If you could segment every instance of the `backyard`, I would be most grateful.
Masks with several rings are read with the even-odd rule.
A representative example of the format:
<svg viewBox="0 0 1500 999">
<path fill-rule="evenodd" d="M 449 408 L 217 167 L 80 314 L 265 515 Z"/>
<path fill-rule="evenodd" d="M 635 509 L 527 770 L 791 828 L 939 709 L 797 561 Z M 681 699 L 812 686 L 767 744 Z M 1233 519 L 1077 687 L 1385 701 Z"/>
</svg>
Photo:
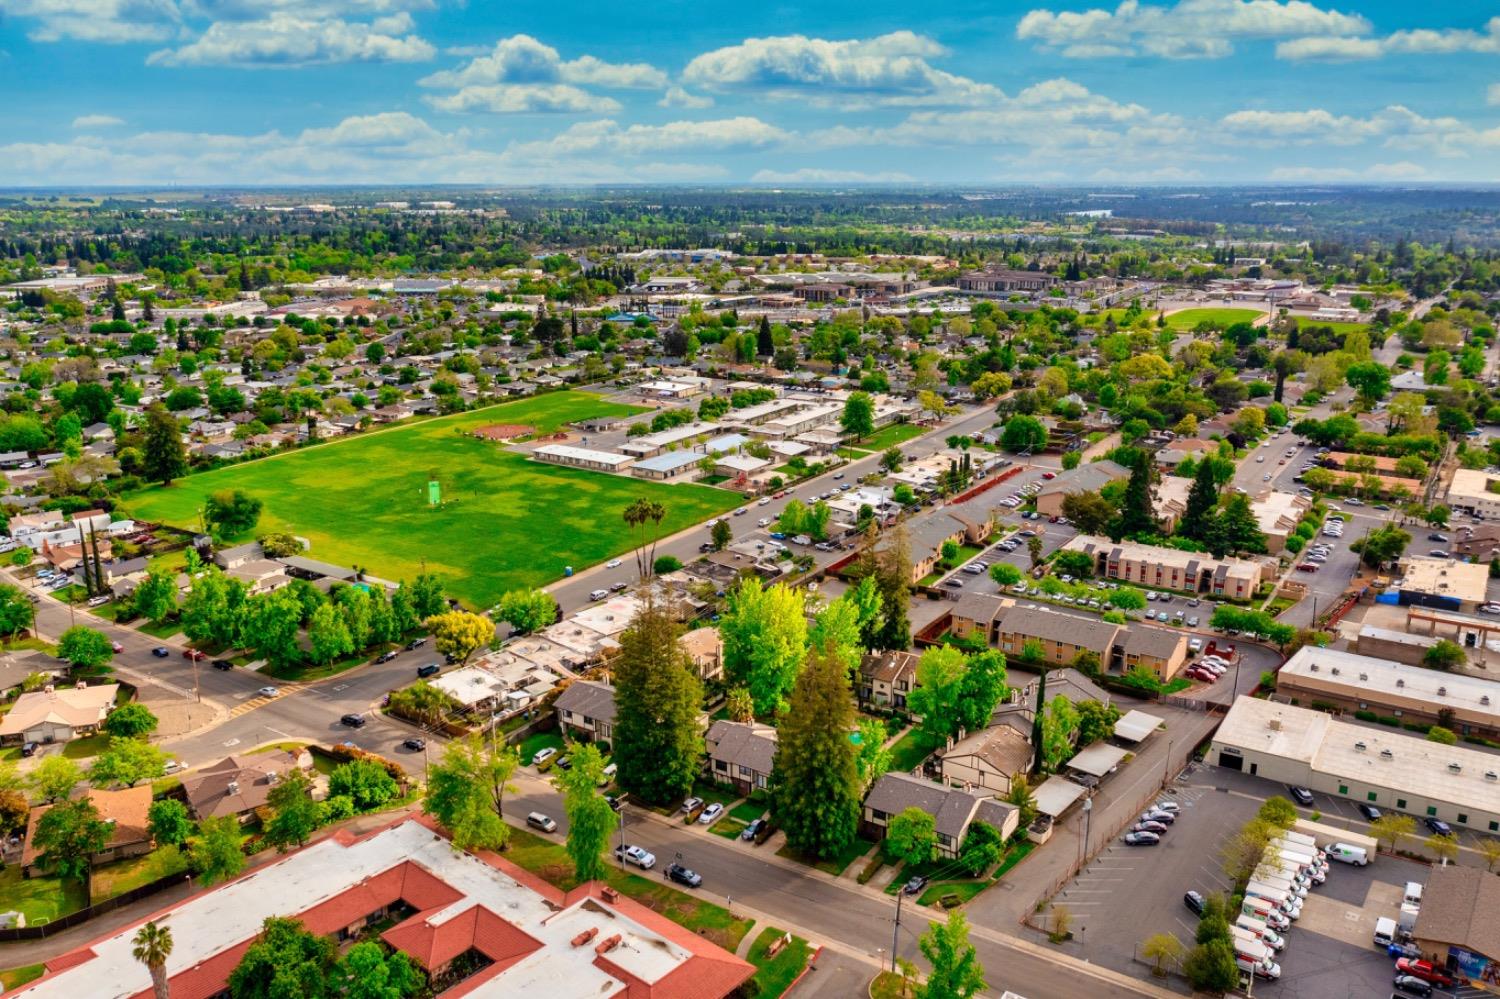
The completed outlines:
<svg viewBox="0 0 1500 999">
<path fill-rule="evenodd" d="M 192 528 L 206 496 L 223 489 L 239 489 L 263 501 L 264 510 L 255 533 L 287 531 L 312 541 L 309 557 L 346 566 L 359 565 L 382 579 L 410 579 L 425 569 L 441 576 L 450 592 L 476 607 L 490 607 L 508 589 L 545 584 L 564 574 L 565 565 L 580 569 L 626 552 L 633 541 L 620 513 L 637 496 L 659 501 L 668 509 L 660 530 L 664 536 L 734 507 L 739 496 L 695 484 L 670 485 L 538 463 L 468 432 L 496 423 L 524 424 L 548 433 L 580 419 L 641 411 L 582 392 L 560 392 L 362 435 L 182 478 L 169 487 L 144 490 L 126 497 L 125 505 L 136 518 Z M 427 506 L 427 482 L 436 476 L 444 499 L 437 509 Z"/>
</svg>

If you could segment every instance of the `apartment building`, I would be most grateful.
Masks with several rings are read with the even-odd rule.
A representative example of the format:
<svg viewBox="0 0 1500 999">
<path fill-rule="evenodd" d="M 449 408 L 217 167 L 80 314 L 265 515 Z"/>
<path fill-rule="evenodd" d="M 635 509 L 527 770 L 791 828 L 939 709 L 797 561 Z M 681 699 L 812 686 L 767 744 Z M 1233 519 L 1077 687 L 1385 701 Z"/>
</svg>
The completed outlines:
<svg viewBox="0 0 1500 999">
<path fill-rule="evenodd" d="M 1271 578 L 1271 568 L 1253 561 L 1233 558 L 1216 559 L 1205 553 L 1190 552 L 1126 541 L 1118 542 L 1090 535 L 1078 535 L 1064 546 L 1064 550 L 1084 552 L 1094 558 L 1096 577 L 1134 583 L 1147 587 L 1223 597 L 1236 600 L 1250 600 L 1262 578 Z"/>
</svg>

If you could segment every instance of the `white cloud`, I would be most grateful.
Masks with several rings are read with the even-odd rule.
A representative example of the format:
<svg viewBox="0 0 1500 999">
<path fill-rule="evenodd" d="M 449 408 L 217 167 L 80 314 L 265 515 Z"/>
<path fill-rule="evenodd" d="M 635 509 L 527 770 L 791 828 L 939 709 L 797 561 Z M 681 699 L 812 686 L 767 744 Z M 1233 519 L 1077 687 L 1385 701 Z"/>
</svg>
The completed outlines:
<svg viewBox="0 0 1500 999">
<path fill-rule="evenodd" d="M 508 152 L 518 158 L 532 158 L 542 161 L 589 152 L 631 156 L 688 150 L 726 151 L 764 148 L 787 144 L 795 135 L 754 117 L 742 116 L 708 121 L 679 121 L 656 125 L 635 124 L 626 126 L 609 119 L 578 123 L 551 138 L 512 146 Z"/>
<path fill-rule="evenodd" d="M 1417 54 L 1446 55 L 1459 53 L 1500 54 L 1500 16 L 1487 21 L 1482 31 L 1455 28 L 1401 30 L 1379 39 L 1332 38 L 1326 39 L 1298 39 L 1277 44 L 1277 58 L 1291 60 L 1346 61 L 1360 59 L 1371 59 L 1392 54 Z"/>
<path fill-rule="evenodd" d="M 1390 105 L 1364 117 L 1334 114 L 1322 109 L 1287 112 L 1256 110 L 1234 112 L 1221 119 L 1219 126 L 1243 141 L 1270 147 L 1289 145 L 1349 146 L 1372 142 L 1386 148 L 1450 159 L 1467 158 L 1474 150 L 1500 148 L 1500 127 L 1484 129 L 1451 116 L 1429 118 L 1401 105 Z"/>
<path fill-rule="evenodd" d="M 1430 177 L 1426 168 L 1414 163 L 1403 161 L 1399 162 L 1373 164 L 1361 170 L 1339 166 L 1305 166 L 1277 167 L 1271 171 L 1269 179 L 1282 182 L 1342 182 L 1365 181 L 1404 182 L 1425 180 Z"/>
<path fill-rule="evenodd" d="M 105 114 L 87 114 L 76 117 L 72 122 L 72 128 L 77 129 L 84 129 L 116 126 L 125 124 L 124 120 L 117 117 Z"/>
<path fill-rule="evenodd" d="M 760 170 L 751 177 L 752 183 L 783 184 L 846 184 L 897 183 L 914 183 L 914 178 L 908 174 L 896 171 L 868 172 L 849 170 L 810 168 L 802 168 L 792 171 Z"/>
<path fill-rule="evenodd" d="M 583 88 L 592 87 L 607 89 L 656 89 L 668 86 L 665 72 L 643 63 L 610 63 L 588 54 L 572 60 L 563 60 L 558 50 L 526 34 L 504 38 L 459 68 L 432 73 L 418 82 L 424 87 L 454 90 L 452 94 L 426 98 L 430 105 L 449 112 L 482 111 L 497 113 L 551 112 L 556 113 L 610 113 L 620 109 L 618 101 Z"/>
<path fill-rule="evenodd" d="M 713 98 L 706 95 L 699 95 L 691 93 L 679 86 L 674 85 L 668 88 L 661 99 L 657 102 L 659 107 L 677 107 L 693 109 L 701 109 L 713 106 L 714 102 Z"/>
<path fill-rule="evenodd" d="M 113 44 L 160 41 L 170 36 L 180 18 L 174 0 L 0 0 L 0 16 L 34 21 L 27 36 L 37 42 L 57 42 L 65 39 Z"/>
<path fill-rule="evenodd" d="M 1095 58 L 1142 54 L 1175 59 L 1224 57 L 1230 54 L 1236 41 L 1288 39 L 1315 36 L 1357 36 L 1369 32 L 1369 22 L 1360 15 L 1326 10 L 1304 0 L 1182 0 L 1170 5 L 1147 4 L 1137 0 L 1124 0 L 1113 10 L 1096 8 L 1078 12 L 1037 9 L 1026 14 L 1018 24 L 1017 35 L 1070 58 Z"/>
<path fill-rule="evenodd" d="M 1486 103 L 1492 106 L 1500 105 L 1500 83 L 1494 83 L 1489 85 L 1486 95 Z"/>
<path fill-rule="evenodd" d="M 412 62 L 432 59 L 437 52 L 431 44 L 414 34 L 399 35 L 413 27 L 409 13 L 385 16 L 372 23 L 306 19 L 296 15 L 277 12 L 264 21 L 216 21 L 198 38 L 180 48 L 155 50 L 147 59 L 148 64 L 168 66 L 235 66 L 249 68 L 284 68 L 320 64 L 358 62 Z"/>
<path fill-rule="evenodd" d="M 682 72 L 685 85 L 714 91 L 747 90 L 772 98 L 846 107 L 975 105 L 1004 96 L 998 88 L 937 69 L 927 60 L 945 55 L 948 50 L 930 38 L 905 30 L 869 39 L 829 40 L 798 35 L 752 39 L 696 56 Z"/>
</svg>

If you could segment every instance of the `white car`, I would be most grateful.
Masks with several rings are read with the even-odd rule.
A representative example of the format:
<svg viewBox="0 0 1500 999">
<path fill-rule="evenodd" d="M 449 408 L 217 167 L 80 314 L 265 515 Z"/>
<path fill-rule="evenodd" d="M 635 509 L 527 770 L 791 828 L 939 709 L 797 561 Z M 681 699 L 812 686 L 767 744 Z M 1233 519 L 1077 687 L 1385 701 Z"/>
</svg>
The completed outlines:
<svg viewBox="0 0 1500 999">
<path fill-rule="evenodd" d="M 615 856 L 644 870 L 649 869 L 654 866 L 656 859 L 654 855 L 640 846 L 630 845 L 616 848 Z"/>
<path fill-rule="evenodd" d="M 279 696 L 279 689 L 274 686 L 264 686 L 258 690 L 258 694 L 264 697 L 273 698 Z"/>
<path fill-rule="evenodd" d="M 1492 603 L 1487 603 L 1478 608 L 1479 612 L 1493 615 L 1500 614 L 1500 604 Z"/>
<path fill-rule="evenodd" d="M 612 559 L 606 563 L 606 569 L 613 569 L 622 566 L 622 560 L 618 559 Z"/>
<path fill-rule="evenodd" d="M 699 817 L 698 824 L 708 825 L 712 823 L 724 813 L 724 806 L 720 803 L 715 802 L 707 806 Z"/>
</svg>

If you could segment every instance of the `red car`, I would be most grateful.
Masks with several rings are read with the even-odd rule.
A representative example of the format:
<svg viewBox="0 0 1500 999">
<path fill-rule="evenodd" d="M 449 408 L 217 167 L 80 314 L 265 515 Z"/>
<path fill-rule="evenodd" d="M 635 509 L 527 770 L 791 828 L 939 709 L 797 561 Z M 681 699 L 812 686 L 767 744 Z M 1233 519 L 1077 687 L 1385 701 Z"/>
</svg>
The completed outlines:
<svg viewBox="0 0 1500 999">
<path fill-rule="evenodd" d="M 190 649 L 184 649 L 182 653 L 183 657 L 195 661 L 202 661 L 208 658 L 206 654 L 198 650 L 189 648 Z"/>
<path fill-rule="evenodd" d="M 1047 472 L 1043 472 L 1042 477 L 1045 480 L 1050 480 L 1056 478 L 1056 473 L 1048 471 Z"/>
<path fill-rule="evenodd" d="M 1305 562 L 1297 566 L 1298 571 L 1307 572 L 1316 572 L 1320 570 L 1317 564 L 1309 562 Z"/>
<path fill-rule="evenodd" d="M 124 651 L 123 645 L 117 641 L 112 641 L 111 645 L 114 653 L 120 653 Z"/>
<path fill-rule="evenodd" d="M 1455 984 L 1454 979 L 1442 970 L 1435 967 L 1430 961 L 1401 958 L 1396 961 L 1396 970 L 1398 974 L 1404 974 L 1419 978 L 1441 987 L 1450 988 Z"/>
</svg>

